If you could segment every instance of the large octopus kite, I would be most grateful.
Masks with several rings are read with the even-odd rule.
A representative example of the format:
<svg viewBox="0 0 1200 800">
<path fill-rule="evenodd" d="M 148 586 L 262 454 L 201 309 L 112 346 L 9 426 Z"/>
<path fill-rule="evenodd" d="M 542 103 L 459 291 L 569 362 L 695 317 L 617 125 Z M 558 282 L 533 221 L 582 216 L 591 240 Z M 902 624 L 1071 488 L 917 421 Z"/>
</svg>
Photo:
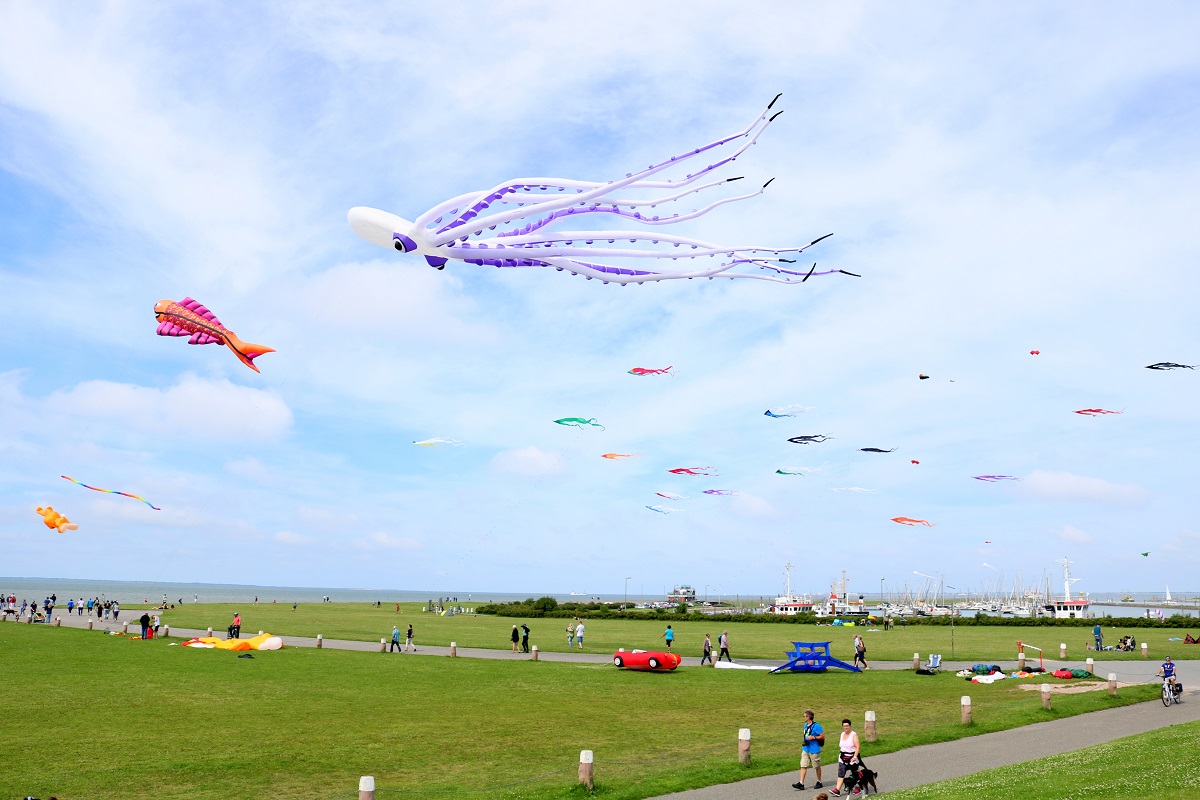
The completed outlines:
<svg viewBox="0 0 1200 800">
<path fill-rule="evenodd" d="M 786 283 L 802 283 L 814 275 L 838 273 L 859 276 L 840 270 L 793 269 L 794 256 L 827 237 L 823 236 L 802 247 L 724 246 L 693 238 L 663 233 L 621 230 L 551 231 L 562 221 L 610 214 L 651 228 L 695 219 L 722 205 L 760 195 L 771 180 L 754 192 L 719 199 L 686 213 L 644 213 L 638 209 L 650 209 L 741 178 L 724 178 L 684 189 L 745 153 L 781 112 L 768 115 L 779 96 L 744 130 L 612 181 L 589 181 L 544 177 L 511 179 L 490 189 L 466 193 L 443 202 L 410 221 L 376 208 L 354 207 L 347 215 L 353 231 L 373 244 L 423 256 L 429 265 L 442 270 L 449 259 L 497 267 L 549 267 L 609 283 L 626 284 L 684 278 L 749 278 Z M 649 180 L 653 176 L 739 139 L 746 139 L 740 148 L 679 179 Z M 694 259 L 704 257 L 720 259 L 716 265 L 677 270 L 625 267 L 591 260 L 599 258 L 629 261 Z M 623 190 L 668 190 L 657 196 L 625 197 L 616 193 Z M 772 271 L 774 275 L 733 270 L 743 266 Z M 604 247 L 623 239 L 639 247 Z M 651 247 L 670 243 L 671 250 Z M 512 203 L 517 208 L 495 209 Z"/>
</svg>

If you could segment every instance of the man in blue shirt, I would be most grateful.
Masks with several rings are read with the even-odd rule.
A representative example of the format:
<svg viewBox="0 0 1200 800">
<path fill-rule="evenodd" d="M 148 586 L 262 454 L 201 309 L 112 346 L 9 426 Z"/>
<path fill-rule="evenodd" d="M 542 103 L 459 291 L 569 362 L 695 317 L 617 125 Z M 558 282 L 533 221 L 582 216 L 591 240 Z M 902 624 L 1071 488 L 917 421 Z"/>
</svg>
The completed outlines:
<svg viewBox="0 0 1200 800">
<path fill-rule="evenodd" d="M 1103 639 L 1101 626 L 1098 622 L 1093 629 L 1093 634 L 1095 642 L 1095 650 L 1100 652 L 1103 648 Z"/>
<path fill-rule="evenodd" d="M 1176 682 L 1175 671 L 1175 667 L 1170 656 L 1167 656 L 1161 666 L 1157 674 L 1170 682 L 1173 688 Z"/>
<path fill-rule="evenodd" d="M 667 652 L 671 652 L 672 647 L 675 635 L 671 625 L 668 625 L 662 637 L 665 639 L 666 649 Z"/>
<path fill-rule="evenodd" d="M 822 726 L 815 722 L 815 716 L 813 710 L 806 710 L 803 715 L 805 720 L 803 734 L 803 741 L 800 765 L 800 778 L 799 782 L 792 784 L 794 789 L 802 790 L 806 788 L 804 782 L 809 766 L 814 767 L 817 779 L 813 788 L 820 789 L 823 785 L 821 781 L 821 750 L 824 740 L 824 732 Z"/>
</svg>

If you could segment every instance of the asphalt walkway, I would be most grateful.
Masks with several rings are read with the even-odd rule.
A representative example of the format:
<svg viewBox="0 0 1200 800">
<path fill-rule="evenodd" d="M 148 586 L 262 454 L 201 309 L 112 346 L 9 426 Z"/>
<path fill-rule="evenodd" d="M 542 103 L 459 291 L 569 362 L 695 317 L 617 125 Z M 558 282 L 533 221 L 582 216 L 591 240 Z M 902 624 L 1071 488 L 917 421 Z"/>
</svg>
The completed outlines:
<svg viewBox="0 0 1200 800">
<path fill-rule="evenodd" d="M 879 774 L 878 785 L 883 792 L 917 786 L 1074 750 L 1173 725 L 1200 720 L 1200 690 L 1185 688 L 1184 703 L 1165 709 L 1158 700 L 941 743 L 920 746 L 884 755 L 870 756 L 870 746 L 864 747 L 866 762 Z M 791 787 L 798 779 L 798 771 L 660 796 L 674 800 L 804 800 L 816 795 L 814 770 L 808 773 L 808 789 L 801 791 Z M 1095 674 L 1103 679 L 1113 672 L 1121 683 L 1153 682 L 1160 662 L 1149 660 L 1095 662 Z M 131 610 L 132 619 L 102 622 L 86 616 L 57 614 L 63 626 L 85 628 L 91 618 L 94 630 L 121 631 L 127 621 L 131 632 L 137 632 L 140 613 Z M 539 652 L 539 660 L 581 663 L 608 663 L 612 656 L 606 652 L 575 652 Z M 528 660 L 531 655 L 503 650 L 456 647 L 457 657 L 508 660 Z M 371 652 L 379 652 L 380 642 L 325 639 L 322 648 Z M 830 762 L 824 769 L 825 791 L 836 784 L 836 747 L 825 746 L 825 755 Z M 450 656 L 450 647 L 419 645 L 409 656 Z M 171 628 L 171 640 L 209 635 L 207 630 Z M 316 647 L 315 638 L 282 636 L 286 647 Z M 872 669 L 900 670 L 913 668 L 911 662 L 873 662 Z M 1045 666 L 1049 672 L 1061 666 L 1080 667 L 1081 663 L 1046 659 Z M 1186 687 L 1200 682 L 1200 677 L 1188 678 L 1188 661 L 1181 664 L 1181 679 Z M 738 662 L 754 666 L 778 666 L 779 660 L 748 660 Z M 943 662 L 943 671 L 954 671 L 971 666 L 964 662 Z M 819 718 L 836 742 L 837 725 Z M 687 657 L 683 663 L 687 666 L 698 666 L 699 658 Z M 243 631 L 247 638 L 258 632 Z"/>
</svg>

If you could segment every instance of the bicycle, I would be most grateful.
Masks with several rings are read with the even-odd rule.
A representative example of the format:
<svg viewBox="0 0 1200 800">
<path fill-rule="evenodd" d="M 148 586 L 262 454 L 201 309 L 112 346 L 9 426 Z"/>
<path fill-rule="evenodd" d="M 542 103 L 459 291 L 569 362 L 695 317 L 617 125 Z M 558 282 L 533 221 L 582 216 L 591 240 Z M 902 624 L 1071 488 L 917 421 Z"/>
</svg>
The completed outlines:
<svg viewBox="0 0 1200 800">
<path fill-rule="evenodd" d="M 1169 707 L 1173 703 L 1178 703 L 1177 699 L 1179 692 L 1177 685 L 1172 683 L 1169 678 L 1164 678 L 1162 686 L 1162 701 L 1165 707 Z"/>
</svg>

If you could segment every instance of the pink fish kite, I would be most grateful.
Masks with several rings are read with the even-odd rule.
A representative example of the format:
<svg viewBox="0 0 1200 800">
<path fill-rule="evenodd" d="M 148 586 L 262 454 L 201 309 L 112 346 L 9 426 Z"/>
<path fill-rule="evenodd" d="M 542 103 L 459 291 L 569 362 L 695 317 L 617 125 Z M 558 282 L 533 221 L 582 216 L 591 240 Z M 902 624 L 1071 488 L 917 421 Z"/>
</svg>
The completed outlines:
<svg viewBox="0 0 1200 800">
<path fill-rule="evenodd" d="M 704 494 L 716 496 L 733 496 L 737 494 L 737 492 L 732 490 L 716 489 L 710 489 L 708 490 L 704 490 Z"/>
<path fill-rule="evenodd" d="M 915 519 L 901 516 L 899 517 L 891 518 L 894 522 L 908 526 L 923 525 L 929 527 L 934 527 L 934 524 L 922 519 Z"/>
<path fill-rule="evenodd" d="M 600 457 L 611 460 L 615 460 L 633 457 L 641 454 L 640 453 L 626 454 L 612 452 L 606 453 Z"/>
<path fill-rule="evenodd" d="M 156 333 L 161 336 L 189 336 L 188 344 L 201 345 L 214 343 L 228 346 L 241 362 L 256 372 L 261 371 L 253 364 L 253 359 L 265 353 L 276 352 L 272 348 L 242 341 L 231 331 L 224 326 L 216 316 L 203 305 L 188 296 L 181 301 L 161 300 L 154 305 L 155 318 L 159 323 Z"/>
<path fill-rule="evenodd" d="M 1091 408 L 1078 410 L 1072 412 L 1081 415 L 1086 415 L 1091 416 L 1117 414 L 1123 414 L 1123 411 L 1115 411 L 1098 408 Z"/>
<path fill-rule="evenodd" d="M 668 470 L 671 474 L 683 475 L 716 477 L 718 474 L 712 471 L 714 468 L 710 466 L 705 467 L 689 468 L 679 468 Z"/>
<path fill-rule="evenodd" d="M 636 367 L 628 370 L 628 373 L 637 376 L 660 375 L 670 375 L 673 368 L 673 366 L 668 366 L 667 368 L 657 369 Z"/>
</svg>

